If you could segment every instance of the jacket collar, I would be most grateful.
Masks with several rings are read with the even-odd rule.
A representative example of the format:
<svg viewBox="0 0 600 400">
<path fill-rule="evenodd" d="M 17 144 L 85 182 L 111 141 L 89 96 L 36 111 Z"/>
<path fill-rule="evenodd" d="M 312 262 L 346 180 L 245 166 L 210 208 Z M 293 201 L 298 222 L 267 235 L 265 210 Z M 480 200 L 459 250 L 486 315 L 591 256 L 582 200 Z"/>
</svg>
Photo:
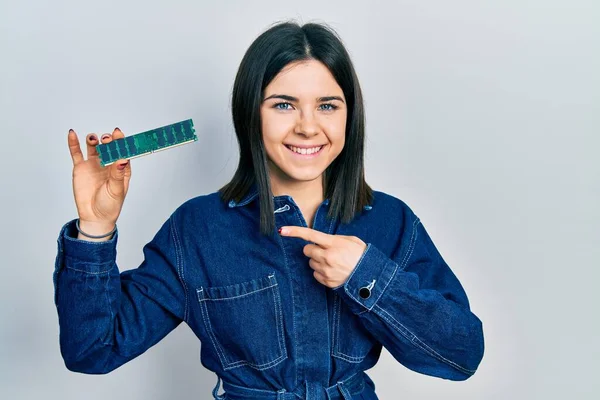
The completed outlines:
<svg viewBox="0 0 600 400">
<path fill-rule="evenodd" d="M 253 183 L 245 196 L 238 202 L 234 200 L 230 200 L 227 207 L 232 208 L 246 205 L 248 204 L 258 197 L 258 189 L 256 183 Z M 372 205 L 367 205 L 363 208 L 367 211 L 372 209 Z M 327 206 L 331 199 L 325 199 L 324 202 Z M 278 197 L 283 197 L 282 195 Z"/>
<path fill-rule="evenodd" d="M 253 183 L 252 185 L 244 197 L 238 202 L 237 203 L 234 199 L 230 200 L 228 204 L 229 208 L 232 208 L 242 206 L 248 204 L 257 197 L 258 197 L 258 189 L 256 183 Z"/>
</svg>

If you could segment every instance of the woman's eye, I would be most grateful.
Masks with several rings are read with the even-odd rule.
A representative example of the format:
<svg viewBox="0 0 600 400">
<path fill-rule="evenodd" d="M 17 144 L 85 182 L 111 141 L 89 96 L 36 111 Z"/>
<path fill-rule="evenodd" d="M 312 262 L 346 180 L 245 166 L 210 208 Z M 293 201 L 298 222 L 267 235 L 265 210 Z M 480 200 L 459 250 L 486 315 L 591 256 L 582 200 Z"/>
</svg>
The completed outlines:
<svg viewBox="0 0 600 400">
<path fill-rule="evenodd" d="M 274 108 L 282 110 L 289 110 L 291 108 L 291 104 L 289 103 L 285 103 L 286 102 L 282 103 L 276 103 L 274 106 Z"/>
<path fill-rule="evenodd" d="M 326 103 L 327 104 L 323 104 L 320 106 L 322 110 L 329 111 L 337 109 L 337 106 L 336 106 L 332 104 Z"/>
</svg>

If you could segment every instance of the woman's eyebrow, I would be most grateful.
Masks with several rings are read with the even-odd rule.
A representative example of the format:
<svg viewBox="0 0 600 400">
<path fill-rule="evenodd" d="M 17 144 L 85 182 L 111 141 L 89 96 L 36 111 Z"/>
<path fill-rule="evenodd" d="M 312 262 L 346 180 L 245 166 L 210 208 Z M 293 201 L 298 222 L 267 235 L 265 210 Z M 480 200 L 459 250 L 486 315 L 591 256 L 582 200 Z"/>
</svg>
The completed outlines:
<svg viewBox="0 0 600 400">
<path fill-rule="evenodd" d="M 277 98 L 293 102 L 298 102 L 298 98 L 292 96 L 280 94 L 274 94 L 270 96 L 265 98 L 263 101 L 265 101 L 273 98 Z"/>
<path fill-rule="evenodd" d="M 297 98 L 292 96 L 281 94 L 274 94 L 272 95 L 267 97 L 262 101 L 264 101 L 275 98 L 281 99 L 293 102 L 297 102 L 300 100 Z M 324 97 L 317 98 L 318 103 L 319 102 L 324 102 L 334 100 L 338 100 L 342 102 L 343 104 L 344 100 L 339 96 L 326 96 Z"/>
<path fill-rule="evenodd" d="M 316 100 L 319 102 L 325 102 L 333 100 L 338 100 L 344 103 L 344 100 L 339 96 L 328 96 L 324 97 L 321 97 Z"/>
</svg>

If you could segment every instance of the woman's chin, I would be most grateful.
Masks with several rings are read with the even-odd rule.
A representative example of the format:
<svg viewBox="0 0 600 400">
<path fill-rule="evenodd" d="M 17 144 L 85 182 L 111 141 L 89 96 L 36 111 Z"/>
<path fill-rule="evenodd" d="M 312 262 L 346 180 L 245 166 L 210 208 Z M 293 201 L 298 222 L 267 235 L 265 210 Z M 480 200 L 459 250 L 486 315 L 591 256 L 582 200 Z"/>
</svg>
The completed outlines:
<svg viewBox="0 0 600 400">
<path fill-rule="evenodd" d="M 284 173 L 286 176 L 286 181 L 291 182 L 310 182 L 321 178 L 323 171 L 318 170 L 316 171 L 301 171 L 291 170 L 285 171 L 284 169 Z"/>
</svg>

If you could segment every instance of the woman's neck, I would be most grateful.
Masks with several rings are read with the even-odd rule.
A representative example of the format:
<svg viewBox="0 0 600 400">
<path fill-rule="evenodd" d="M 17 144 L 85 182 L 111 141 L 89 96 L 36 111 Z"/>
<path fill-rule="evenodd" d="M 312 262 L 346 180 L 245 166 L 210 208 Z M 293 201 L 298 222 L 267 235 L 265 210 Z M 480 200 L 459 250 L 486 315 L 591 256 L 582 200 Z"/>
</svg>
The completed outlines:
<svg viewBox="0 0 600 400">
<path fill-rule="evenodd" d="M 312 228 L 312 221 L 315 213 L 319 206 L 324 200 L 324 195 L 322 181 L 322 176 L 312 181 L 297 181 L 285 180 L 274 178 L 271 174 L 271 190 L 274 196 L 286 195 L 291 196 L 298 207 L 299 207 L 308 226 Z"/>
<path fill-rule="evenodd" d="M 282 182 L 276 179 L 271 179 L 271 189 L 274 196 L 288 195 L 292 197 L 296 203 L 303 202 L 301 203 L 319 204 L 324 200 L 324 196 L 321 177 L 320 177 L 312 181 L 306 181 Z"/>
</svg>

